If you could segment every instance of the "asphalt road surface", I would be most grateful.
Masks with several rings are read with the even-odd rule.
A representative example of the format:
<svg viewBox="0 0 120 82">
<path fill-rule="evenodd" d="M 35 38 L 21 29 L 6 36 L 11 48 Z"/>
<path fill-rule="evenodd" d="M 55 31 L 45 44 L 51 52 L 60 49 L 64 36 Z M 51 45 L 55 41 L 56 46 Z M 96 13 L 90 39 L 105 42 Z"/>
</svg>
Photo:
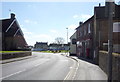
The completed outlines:
<svg viewBox="0 0 120 82">
<path fill-rule="evenodd" d="M 69 75 L 69 74 L 74 72 L 70 69 L 74 69 L 72 68 L 76 67 L 76 61 L 72 59 L 61 55 L 62 54 L 54 53 L 56 54 L 52 53 L 47 53 L 33 52 L 33 54 L 31 58 L 19 61 L 12 62 L 10 63 L 2 64 L 2 77 L 0 77 L 0 79 L 5 80 L 66 80 L 72 77 L 72 76 Z"/>
<path fill-rule="evenodd" d="M 98 82 L 107 82 L 107 75 L 98 67 L 100 66 L 95 65 L 79 59 L 77 57 L 73 57 L 71 58 L 61 55 L 61 53 L 47 53 L 33 52 L 33 54 L 30 58 L 18 61 L 7 63 L 2 64 L 2 77 L 0 77 L 0 80 L 64 80 L 63 82 L 67 80 L 76 80 L 81 81 L 79 80 L 86 82 L 85 80 L 92 82 L 91 79 L 94 82 L 98 80 L 101 80 Z M 103 80 L 105 81 L 102 81 Z"/>
</svg>

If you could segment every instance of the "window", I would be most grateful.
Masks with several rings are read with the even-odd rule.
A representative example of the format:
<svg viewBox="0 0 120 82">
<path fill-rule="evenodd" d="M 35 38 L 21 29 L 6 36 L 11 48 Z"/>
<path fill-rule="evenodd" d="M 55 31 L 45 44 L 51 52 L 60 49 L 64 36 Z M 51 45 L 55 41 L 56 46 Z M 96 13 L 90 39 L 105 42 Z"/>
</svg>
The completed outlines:
<svg viewBox="0 0 120 82">
<path fill-rule="evenodd" d="M 76 44 L 76 39 L 72 39 L 72 44 Z"/>
<path fill-rule="evenodd" d="M 91 33 L 90 26 L 90 22 L 88 25 L 88 33 Z"/>
<path fill-rule="evenodd" d="M 84 27 L 84 35 L 86 35 L 86 27 Z"/>
<path fill-rule="evenodd" d="M 113 32 L 120 32 L 120 22 L 116 22 L 114 23 L 113 24 Z"/>
</svg>

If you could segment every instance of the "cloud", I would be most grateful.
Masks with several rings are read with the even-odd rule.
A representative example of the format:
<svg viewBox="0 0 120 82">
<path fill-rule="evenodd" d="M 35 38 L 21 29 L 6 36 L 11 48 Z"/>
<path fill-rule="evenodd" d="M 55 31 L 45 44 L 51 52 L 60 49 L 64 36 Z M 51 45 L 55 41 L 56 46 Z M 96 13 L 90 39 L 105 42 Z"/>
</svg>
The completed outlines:
<svg viewBox="0 0 120 82">
<path fill-rule="evenodd" d="M 27 19 L 25 20 L 24 21 L 24 22 L 30 24 L 30 23 L 33 24 L 38 24 L 38 22 L 36 21 L 34 21 Z"/>
<path fill-rule="evenodd" d="M 21 29 L 23 32 L 27 31 L 27 29 L 22 27 L 24 26 L 22 25 L 21 24 Z"/>
<path fill-rule="evenodd" d="M 30 20 L 27 19 L 23 21 L 26 23 L 30 23 Z"/>
<path fill-rule="evenodd" d="M 71 25 L 69 25 L 68 28 L 69 29 L 75 30 L 76 27 L 77 29 L 77 25 L 73 24 Z"/>
<path fill-rule="evenodd" d="M 84 21 L 90 18 L 92 16 L 88 14 L 81 14 L 79 15 L 74 15 L 73 18 L 76 19 L 81 19 L 79 20 Z"/>
<path fill-rule="evenodd" d="M 83 14 L 79 16 L 83 19 L 88 19 L 92 16 L 91 15 Z"/>
<path fill-rule="evenodd" d="M 52 37 L 46 34 L 35 34 L 34 37 L 37 38 L 47 38 L 47 39 Z"/>
<path fill-rule="evenodd" d="M 57 31 L 53 29 L 49 31 L 52 33 L 57 33 Z"/>
<path fill-rule="evenodd" d="M 73 18 L 78 18 L 79 16 L 78 15 L 74 15 Z"/>
</svg>

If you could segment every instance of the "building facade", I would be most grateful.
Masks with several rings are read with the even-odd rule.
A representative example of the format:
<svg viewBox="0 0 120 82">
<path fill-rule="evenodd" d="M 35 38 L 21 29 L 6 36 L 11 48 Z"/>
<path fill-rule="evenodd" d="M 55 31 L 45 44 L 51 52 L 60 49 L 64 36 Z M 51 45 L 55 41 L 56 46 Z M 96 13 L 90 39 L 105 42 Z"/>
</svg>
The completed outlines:
<svg viewBox="0 0 120 82">
<path fill-rule="evenodd" d="M 81 56 L 87 58 L 93 58 L 93 45 L 92 47 L 93 43 L 93 26 L 94 16 L 91 17 L 91 18 L 84 22 L 85 23 L 80 22 L 79 27 L 76 28 L 77 32 L 76 30 L 77 34 L 76 37 L 77 35 L 77 56 L 80 57 Z"/>
<path fill-rule="evenodd" d="M 76 56 L 76 31 L 70 38 L 70 57 L 72 55 Z"/>
<path fill-rule="evenodd" d="M 48 43 L 46 42 L 36 42 L 36 44 L 34 46 L 34 50 L 37 51 L 43 51 L 48 50 Z"/>
<path fill-rule="evenodd" d="M 79 57 L 83 56 L 81 57 L 89 58 L 94 60 L 98 60 L 99 54 L 99 50 L 106 50 L 107 52 L 108 48 L 108 30 L 109 32 L 108 20 L 109 20 L 106 13 L 107 13 L 108 4 L 110 4 L 106 2 L 106 5 L 104 6 L 99 5 L 98 7 L 94 7 L 94 15 L 86 21 L 84 23 L 80 22 L 79 27 L 76 28 L 77 36 L 76 34 L 77 38 L 77 56 Z M 114 11 L 113 16 L 113 52 L 120 53 L 120 37 L 119 39 L 120 35 L 120 5 L 115 5 L 117 4 L 113 3 L 113 7 Z"/>
<path fill-rule="evenodd" d="M 27 47 L 28 46 L 26 41 L 24 37 L 24 35 L 18 23 L 16 17 L 15 19 L 15 14 L 11 13 L 11 18 L 10 19 L 6 19 L 0 20 L 2 24 L 1 28 L 2 27 L 1 31 L 2 29 L 2 51 L 6 51 L 19 50 L 28 50 Z"/>
</svg>

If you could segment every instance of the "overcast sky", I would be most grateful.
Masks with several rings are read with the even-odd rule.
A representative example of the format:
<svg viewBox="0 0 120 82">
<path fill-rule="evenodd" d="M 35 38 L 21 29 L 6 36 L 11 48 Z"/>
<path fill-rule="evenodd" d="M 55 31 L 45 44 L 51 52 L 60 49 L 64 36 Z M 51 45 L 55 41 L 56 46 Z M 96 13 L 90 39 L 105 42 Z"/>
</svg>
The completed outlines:
<svg viewBox="0 0 120 82">
<path fill-rule="evenodd" d="M 94 6 L 98 6 L 99 2 L 2 2 L 2 15 L 1 19 L 3 19 L 10 18 L 10 14 L 11 12 L 16 14 L 16 17 L 19 24 L 24 34 L 24 36 L 28 44 L 29 45 L 33 45 L 37 42 L 45 42 L 52 43 L 56 37 L 63 37 L 65 40 L 66 42 L 67 36 L 67 29 L 65 28 L 69 28 L 68 29 L 69 38 L 75 31 L 75 27 L 76 29 L 80 21 L 84 21 L 91 17 L 94 13 Z M 104 5 L 104 2 L 101 2 L 101 5 Z"/>
</svg>

